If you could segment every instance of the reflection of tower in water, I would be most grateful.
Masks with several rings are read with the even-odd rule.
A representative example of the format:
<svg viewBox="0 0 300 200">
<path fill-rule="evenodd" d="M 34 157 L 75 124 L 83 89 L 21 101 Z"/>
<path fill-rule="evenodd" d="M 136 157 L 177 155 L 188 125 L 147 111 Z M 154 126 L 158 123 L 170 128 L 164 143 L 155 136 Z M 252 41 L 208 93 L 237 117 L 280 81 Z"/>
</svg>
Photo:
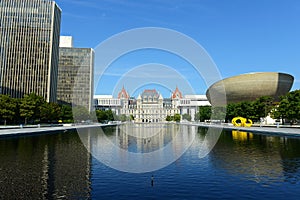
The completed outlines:
<svg viewBox="0 0 300 200">
<path fill-rule="evenodd" d="M 26 199 L 29 197 L 32 199 L 38 199 L 43 198 L 47 199 L 66 198 L 90 198 L 90 180 L 91 158 L 90 154 L 81 142 L 77 134 L 72 133 L 65 133 L 23 138 L 16 138 L 8 140 L 0 140 L 0 145 L 6 148 L 1 150 L 0 157 L 0 180 L 6 183 L 0 185 L 0 199 Z M 86 141 L 87 145 L 91 142 Z M 87 141 L 90 138 L 86 137 Z"/>
<path fill-rule="evenodd" d="M 72 198 L 78 195 L 84 197 L 88 197 L 90 194 L 90 184 L 91 162 L 91 158 L 90 154 L 86 148 L 90 147 L 90 131 L 89 128 L 86 132 L 86 135 L 84 143 L 88 145 L 86 147 L 82 145 L 80 139 L 76 138 L 76 140 L 63 141 L 59 143 L 53 148 L 49 149 L 49 154 L 48 156 L 50 165 L 48 171 L 48 190 L 50 190 L 48 196 L 50 199 L 51 194 L 56 198 L 64 196 Z M 79 140 L 77 143 L 77 139 Z"/>
</svg>

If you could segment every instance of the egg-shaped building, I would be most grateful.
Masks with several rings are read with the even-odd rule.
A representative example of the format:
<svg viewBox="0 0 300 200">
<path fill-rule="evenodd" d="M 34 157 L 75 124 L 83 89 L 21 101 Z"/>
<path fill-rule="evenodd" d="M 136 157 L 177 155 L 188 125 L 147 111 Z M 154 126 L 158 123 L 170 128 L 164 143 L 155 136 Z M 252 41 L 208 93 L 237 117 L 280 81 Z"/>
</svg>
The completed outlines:
<svg viewBox="0 0 300 200">
<path fill-rule="evenodd" d="M 278 101 L 280 96 L 284 95 L 289 92 L 293 84 L 294 80 L 293 76 L 285 73 L 271 72 L 260 72 L 254 73 L 244 74 L 227 78 L 217 82 L 210 86 L 206 92 L 206 95 L 209 101 L 213 105 L 220 105 L 224 104 L 223 98 L 226 97 L 227 104 L 230 103 L 234 103 L 244 101 L 251 101 L 255 100 L 260 97 L 265 96 L 270 96 Z"/>
</svg>

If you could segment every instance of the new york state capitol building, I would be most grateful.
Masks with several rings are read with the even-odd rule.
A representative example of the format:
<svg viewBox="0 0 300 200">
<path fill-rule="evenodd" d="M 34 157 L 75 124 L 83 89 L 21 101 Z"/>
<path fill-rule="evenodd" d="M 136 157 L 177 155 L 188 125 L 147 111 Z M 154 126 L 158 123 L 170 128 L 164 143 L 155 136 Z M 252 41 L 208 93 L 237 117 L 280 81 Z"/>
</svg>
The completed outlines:
<svg viewBox="0 0 300 200">
<path fill-rule="evenodd" d="M 155 89 L 146 89 L 136 98 L 130 96 L 123 86 L 123 89 L 118 93 L 118 98 L 115 98 L 111 95 L 95 95 L 94 97 L 96 109 L 101 110 L 107 110 L 111 109 L 116 115 L 120 115 L 133 116 L 134 122 L 141 123 L 152 123 L 165 122 L 168 115 L 169 116 L 173 116 L 176 114 L 181 114 L 179 115 L 187 114 L 191 116 L 191 121 L 195 121 L 195 115 L 198 111 L 199 106 L 203 106 L 210 105 L 205 95 L 187 95 L 183 96 L 181 91 L 177 87 L 172 93 L 170 98 L 165 98 Z"/>
</svg>

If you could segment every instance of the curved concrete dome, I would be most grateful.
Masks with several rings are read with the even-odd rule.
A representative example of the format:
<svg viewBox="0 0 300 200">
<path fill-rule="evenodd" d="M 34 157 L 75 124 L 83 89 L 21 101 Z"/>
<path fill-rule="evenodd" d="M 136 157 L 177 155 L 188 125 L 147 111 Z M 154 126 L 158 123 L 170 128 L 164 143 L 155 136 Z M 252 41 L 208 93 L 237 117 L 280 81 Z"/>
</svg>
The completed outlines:
<svg viewBox="0 0 300 200">
<path fill-rule="evenodd" d="M 251 101 L 255 100 L 260 97 L 265 96 L 270 96 L 279 101 L 279 97 L 289 92 L 292 86 L 294 81 L 294 77 L 288 74 L 283 73 L 271 72 L 260 72 L 258 73 L 254 73 L 244 74 L 227 78 L 217 82 L 210 86 L 206 92 L 206 96 L 212 105 L 217 105 L 224 104 L 217 100 L 224 98 L 224 94 L 227 99 L 227 103 L 234 103 L 244 101 Z"/>
</svg>

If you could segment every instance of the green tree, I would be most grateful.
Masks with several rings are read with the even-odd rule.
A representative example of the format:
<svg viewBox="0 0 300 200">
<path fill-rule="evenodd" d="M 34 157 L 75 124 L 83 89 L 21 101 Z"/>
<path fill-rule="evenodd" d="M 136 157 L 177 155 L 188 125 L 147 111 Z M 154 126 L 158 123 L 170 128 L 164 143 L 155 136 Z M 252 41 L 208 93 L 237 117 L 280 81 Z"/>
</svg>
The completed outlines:
<svg viewBox="0 0 300 200">
<path fill-rule="evenodd" d="M 0 95 L 0 119 L 2 119 L 4 120 L 4 124 L 5 126 L 7 124 L 7 120 L 12 120 L 15 115 L 16 107 L 17 106 L 15 101 L 7 95 Z"/>
<path fill-rule="evenodd" d="M 114 121 L 115 117 L 114 118 L 114 114 L 112 110 L 106 110 L 105 113 L 107 117 L 107 120 L 110 121 Z"/>
<path fill-rule="evenodd" d="M 226 114 L 226 120 L 230 121 L 235 117 L 242 117 L 250 119 L 254 119 L 255 114 L 254 111 L 255 111 L 253 107 L 253 102 L 246 101 L 242 101 L 244 102 L 232 103 L 227 105 Z"/>
<path fill-rule="evenodd" d="M 174 121 L 179 122 L 180 122 L 181 118 L 180 114 L 175 114 L 173 118 Z"/>
<path fill-rule="evenodd" d="M 28 120 L 35 120 L 40 118 L 41 114 L 41 107 L 45 102 L 46 101 L 42 98 L 44 97 L 39 96 L 34 93 L 32 93 L 28 95 L 24 95 L 24 98 L 20 100 L 20 116 L 24 118 L 25 120 L 25 124 L 27 124 Z"/>
<path fill-rule="evenodd" d="M 118 119 L 123 122 L 127 121 L 128 117 L 124 114 L 120 115 L 119 114 Z"/>
<path fill-rule="evenodd" d="M 240 103 L 240 110 L 241 114 L 239 116 L 249 119 L 254 120 L 256 115 L 255 113 L 256 111 L 254 107 L 253 106 L 253 102 L 247 101 L 245 101 Z"/>
<path fill-rule="evenodd" d="M 133 115 L 131 113 L 130 118 L 130 120 L 133 121 L 135 119 Z"/>
<path fill-rule="evenodd" d="M 55 121 L 57 122 L 60 118 L 61 111 L 61 107 L 56 103 L 49 103 L 45 102 L 41 107 L 41 120 L 45 122 L 51 122 Z"/>
<path fill-rule="evenodd" d="M 218 107 L 212 107 L 211 112 L 211 119 L 218 120 L 225 120 L 226 114 L 226 107 L 224 106 L 220 106 Z"/>
<path fill-rule="evenodd" d="M 252 103 L 253 111 L 252 116 L 248 118 L 252 118 L 254 120 L 259 120 L 260 118 L 264 118 L 268 116 L 269 112 L 270 113 L 274 106 L 273 105 L 273 99 L 272 97 L 264 96 L 259 98 Z"/>
<path fill-rule="evenodd" d="M 238 116 L 237 111 L 236 113 L 236 109 L 237 105 L 235 103 L 231 103 L 227 105 L 226 117 L 226 121 L 232 122 L 231 121 L 233 118 Z"/>
<path fill-rule="evenodd" d="M 195 120 L 200 120 L 202 122 L 206 121 L 204 120 L 209 120 L 211 117 L 211 106 L 200 106 L 199 108 L 199 112 L 197 112 L 195 116 Z"/>
<path fill-rule="evenodd" d="M 73 106 L 72 108 L 74 120 L 76 120 L 78 122 L 89 120 L 90 120 L 90 114 L 88 110 L 88 109 L 83 106 Z"/>
<path fill-rule="evenodd" d="M 69 122 L 67 123 L 73 122 L 73 118 L 72 107 L 70 105 L 64 104 L 60 106 L 60 116 L 59 114 L 60 119 L 64 122 Z"/>
<path fill-rule="evenodd" d="M 183 120 L 191 121 L 191 116 L 188 114 L 183 114 L 182 117 Z"/>
<path fill-rule="evenodd" d="M 173 121 L 173 117 L 168 115 L 166 118 L 166 121 Z"/>
<path fill-rule="evenodd" d="M 286 95 L 281 97 L 281 99 L 277 107 L 274 109 L 273 110 L 272 116 L 276 117 L 277 118 L 288 119 L 290 122 L 292 124 L 298 120 L 296 119 L 300 119 L 300 90 L 297 90 L 290 92 Z"/>
<path fill-rule="evenodd" d="M 97 109 L 96 114 L 98 121 L 102 123 L 106 121 L 114 121 L 114 119 L 118 119 L 117 115 L 116 117 L 115 114 L 111 111 L 113 110 L 104 110 L 106 111 L 100 110 L 98 110 Z"/>
<path fill-rule="evenodd" d="M 106 120 L 107 120 L 107 116 L 105 112 L 106 111 L 100 110 L 96 110 L 96 114 L 98 121 L 102 123 Z"/>
<path fill-rule="evenodd" d="M 21 116 L 20 115 L 20 105 L 21 99 L 17 98 L 14 99 L 13 97 L 12 100 L 13 100 L 15 105 L 16 105 L 15 112 L 15 114 L 13 118 L 13 122 L 14 124 L 18 124 L 22 123 L 23 120 Z"/>
<path fill-rule="evenodd" d="M 258 98 L 254 101 L 250 102 L 251 101 L 246 101 L 235 103 L 228 104 L 227 107 L 226 120 L 230 121 L 235 117 L 242 117 L 250 119 L 254 121 L 257 121 L 261 119 L 259 118 L 265 117 L 270 113 L 274 106 L 273 103 L 273 99 L 270 97 L 266 96 Z"/>
</svg>

